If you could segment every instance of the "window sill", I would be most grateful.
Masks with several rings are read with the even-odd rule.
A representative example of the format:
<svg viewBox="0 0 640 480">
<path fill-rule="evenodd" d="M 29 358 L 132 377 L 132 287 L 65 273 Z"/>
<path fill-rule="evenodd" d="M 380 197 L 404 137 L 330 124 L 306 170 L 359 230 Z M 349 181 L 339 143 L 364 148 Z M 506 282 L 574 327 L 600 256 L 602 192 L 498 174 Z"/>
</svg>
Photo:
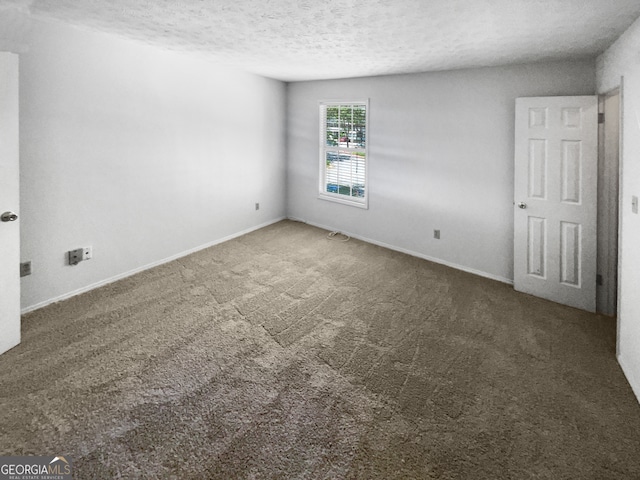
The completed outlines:
<svg viewBox="0 0 640 480">
<path fill-rule="evenodd" d="M 320 193 L 318 197 L 319 199 L 341 204 L 355 207 L 364 209 L 368 209 L 368 198 L 363 201 L 351 200 L 344 195 L 334 195 L 326 193 Z"/>
</svg>

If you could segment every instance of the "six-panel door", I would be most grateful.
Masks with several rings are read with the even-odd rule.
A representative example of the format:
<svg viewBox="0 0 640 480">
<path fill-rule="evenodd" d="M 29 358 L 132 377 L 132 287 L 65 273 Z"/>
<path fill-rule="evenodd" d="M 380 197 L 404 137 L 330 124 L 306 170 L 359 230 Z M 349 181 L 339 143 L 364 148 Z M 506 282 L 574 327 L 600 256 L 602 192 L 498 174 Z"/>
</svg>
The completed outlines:
<svg viewBox="0 0 640 480">
<path fill-rule="evenodd" d="M 18 125 L 19 106 L 18 97 L 18 55 L 0 51 L 0 248 L 2 255 L 0 269 L 0 354 L 20 343 L 20 280 L 19 273 L 20 249 L 19 220 L 10 214 L 19 211 L 19 158 Z"/>
<path fill-rule="evenodd" d="M 589 311 L 595 311 L 596 285 L 597 153 L 597 96 L 577 96 L 573 97 L 550 97 L 520 98 L 516 100 L 514 230 L 514 286 L 516 290 Z"/>
</svg>

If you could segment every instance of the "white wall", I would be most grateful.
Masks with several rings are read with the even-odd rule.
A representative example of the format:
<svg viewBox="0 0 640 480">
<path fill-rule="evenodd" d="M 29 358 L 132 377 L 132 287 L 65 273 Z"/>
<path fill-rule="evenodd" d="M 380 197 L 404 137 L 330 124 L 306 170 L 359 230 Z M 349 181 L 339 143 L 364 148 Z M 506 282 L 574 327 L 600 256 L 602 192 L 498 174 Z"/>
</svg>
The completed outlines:
<svg viewBox="0 0 640 480">
<path fill-rule="evenodd" d="M 640 215 L 631 213 L 631 196 L 640 196 L 640 18 L 603 54 L 597 60 L 597 88 L 601 94 L 620 86 L 620 78 L 624 77 L 622 92 L 622 108 L 623 114 L 621 160 L 619 289 L 618 308 L 618 359 L 636 395 L 640 399 Z"/>
<path fill-rule="evenodd" d="M 624 75 L 627 71 L 637 66 L 640 61 L 640 18 L 633 23 L 609 49 L 597 58 L 596 63 L 596 68 L 597 88 L 599 94 L 604 94 L 609 92 L 620 86 L 620 77 Z"/>
<path fill-rule="evenodd" d="M 22 308 L 28 309 L 182 253 L 279 219 L 285 215 L 285 84 L 217 66 L 194 57 L 155 48 L 107 34 L 94 33 L 55 23 L 37 21 L 30 32 L 28 51 L 20 56 L 22 259 L 33 261 L 33 275 L 22 279 Z M 66 265 L 65 251 L 82 246 L 94 246 L 94 258 L 75 266 Z M 255 202 L 260 202 L 260 210 L 255 212 Z"/>
<path fill-rule="evenodd" d="M 594 62 L 579 61 L 342 80 L 293 83 L 288 86 L 288 147 L 287 212 L 290 217 L 325 226 L 504 281 L 513 280 L 513 175 L 515 98 L 526 96 L 577 95 L 595 94 Z M 318 100 L 345 100 L 370 98 L 369 159 L 369 210 L 364 210 L 318 199 Z M 433 229 L 441 229 L 441 241 L 433 238 Z"/>
<path fill-rule="evenodd" d="M 31 20 L 28 5 L 8 4 L 4 1 L 0 6 L 0 51 L 18 53 L 22 53 L 26 51 L 26 40 L 31 29 Z"/>
</svg>

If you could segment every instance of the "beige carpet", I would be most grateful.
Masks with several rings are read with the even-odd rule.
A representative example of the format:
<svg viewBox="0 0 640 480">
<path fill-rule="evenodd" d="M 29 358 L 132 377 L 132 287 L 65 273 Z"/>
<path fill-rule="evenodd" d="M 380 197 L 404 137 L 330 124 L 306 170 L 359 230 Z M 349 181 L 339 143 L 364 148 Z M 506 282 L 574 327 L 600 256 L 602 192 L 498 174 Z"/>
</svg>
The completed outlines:
<svg viewBox="0 0 640 480">
<path fill-rule="evenodd" d="M 640 478 L 640 408 L 615 359 L 615 321 L 514 292 L 511 287 L 358 241 L 327 238 L 326 231 L 286 221 L 24 316 L 22 344 L 0 357 L 0 455 L 68 455 L 74 460 L 75 478 L 261 478 L 622 479 Z"/>
</svg>

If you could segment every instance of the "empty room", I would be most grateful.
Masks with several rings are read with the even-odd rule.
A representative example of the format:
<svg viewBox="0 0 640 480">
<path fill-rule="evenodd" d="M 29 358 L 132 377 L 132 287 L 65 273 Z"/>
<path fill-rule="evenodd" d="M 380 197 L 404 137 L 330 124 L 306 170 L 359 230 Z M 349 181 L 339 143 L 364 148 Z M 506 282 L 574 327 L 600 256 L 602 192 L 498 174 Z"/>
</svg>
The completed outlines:
<svg viewBox="0 0 640 480">
<path fill-rule="evenodd" d="M 631 479 L 640 477 L 640 3 L 636 0 L 396 0 L 297 0 L 0 0 L 0 321 L 0 478 L 348 479 Z"/>
</svg>

